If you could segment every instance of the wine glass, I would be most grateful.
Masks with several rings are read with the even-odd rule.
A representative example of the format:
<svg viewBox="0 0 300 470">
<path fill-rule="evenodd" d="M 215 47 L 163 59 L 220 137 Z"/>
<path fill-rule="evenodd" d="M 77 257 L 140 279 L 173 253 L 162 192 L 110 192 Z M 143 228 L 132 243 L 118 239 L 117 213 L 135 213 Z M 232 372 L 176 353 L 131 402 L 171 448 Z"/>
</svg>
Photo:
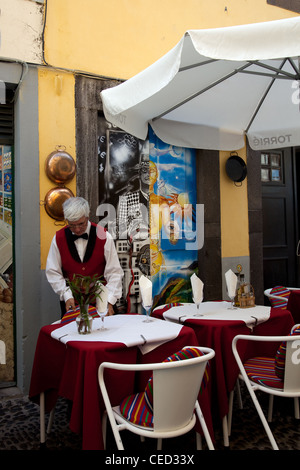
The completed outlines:
<svg viewBox="0 0 300 470">
<path fill-rule="evenodd" d="M 104 319 L 107 314 L 108 310 L 107 310 L 103 312 L 101 312 L 97 310 L 98 313 L 101 319 L 101 327 L 99 329 L 100 331 L 104 331 L 108 329 L 104 327 Z"/>
<path fill-rule="evenodd" d="M 196 304 L 197 308 L 197 313 L 192 316 L 203 316 L 203 314 L 201 313 L 199 313 L 199 309 L 201 302 L 202 301 L 197 300 L 196 301 L 194 297 L 193 300 L 193 302 Z"/>
<path fill-rule="evenodd" d="M 234 310 L 232 309 L 236 309 L 238 308 L 234 305 L 235 299 L 235 294 L 232 295 L 232 294 L 227 291 L 227 293 L 231 301 L 231 303 L 230 307 L 227 307 L 227 309 Z"/>
<path fill-rule="evenodd" d="M 144 305 L 143 303 L 143 307 L 146 311 L 146 319 L 142 321 L 148 323 L 153 321 L 154 320 L 150 319 L 150 313 L 152 305 L 152 301 L 150 305 Z"/>
</svg>

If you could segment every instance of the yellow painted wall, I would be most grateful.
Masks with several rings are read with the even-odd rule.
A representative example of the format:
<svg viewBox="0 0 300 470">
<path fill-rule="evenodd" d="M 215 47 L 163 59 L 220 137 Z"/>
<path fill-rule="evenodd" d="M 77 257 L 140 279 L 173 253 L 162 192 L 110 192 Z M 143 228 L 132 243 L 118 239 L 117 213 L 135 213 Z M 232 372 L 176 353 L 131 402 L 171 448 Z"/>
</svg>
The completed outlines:
<svg viewBox="0 0 300 470">
<path fill-rule="evenodd" d="M 45 161 L 48 155 L 55 150 L 58 145 L 64 145 L 67 152 L 76 160 L 75 149 L 75 117 L 74 94 L 74 76 L 69 73 L 64 73 L 40 69 L 39 72 L 39 147 L 40 169 L 40 198 L 41 204 L 40 208 L 41 228 L 41 269 L 44 269 L 51 240 L 58 228 L 54 219 L 49 217 L 42 202 L 45 198 L 46 193 L 51 189 L 57 186 L 46 176 L 45 169 Z M 71 182 L 66 185 L 75 195 L 76 189 L 76 177 Z"/>
<path fill-rule="evenodd" d="M 45 35 L 46 41 L 45 54 L 48 64 L 78 70 L 82 70 L 108 77 L 127 79 L 145 68 L 163 55 L 178 42 L 186 30 L 228 26 L 291 17 L 297 14 L 280 8 L 268 5 L 265 0 L 214 0 L 210 3 L 206 0 L 65 0 L 48 0 L 48 8 Z"/>
<path fill-rule="evenodd" d="M 220 196 L 221 218 L 221 241 L 222 257 L 240 257 L 249 255 L 248 222 L 247 184 L 247 178 L 243 181 L 241 186 L 236 186 L 232 180 L 230 180 L 226 173 L 225 166 L 227 160 L 230 156 L 230 152 L 220 152 Z M 237 154 L 246 161 L 246 153 L 244 148 Z"/>
<path fill-rule="evenodd" d="M 127 79 L 144 69 L 164 54 L 178 42 L 186 30 L 193 29 L 219 27 L 265 21 L 296 16 L 296 14 L 280 8 L 268 5 L 265 0 L 215 0 L 211 2 L 202 0 L 48 0 L 45 34 L 45 58 L 47 63 L 53 67 L 74 71 L 82 71 L 106 77 Z M 42 201 L 49 189 L 54 186 L 46 177 L 44 171 L 44 162 L 47 155 L 55 149 L 56 145 L 65 145 L 68 152 L 75 158 L 75 133 L 74 78 L 72 73 L 49 71 L 42 69 L 39 74 L 40 189 Z M 248 229 L 247 179 L 240 188 L 235 187 L 224 172 L 225 159 L 230 155 L 220 152 L 220 158 L 222 257 L 248 256 L 249 252 Z M 44 269 L 51 239 L 58 227 L 54 223 L 45 213 L 45 209 L 41 205 L 41 264 Z M 63 76 L 63 84 L 61 94 L 57 93 L 54 83 L 56 74 Z M 75 192 L 75 180 L 67 186 Z"/>
</svg>

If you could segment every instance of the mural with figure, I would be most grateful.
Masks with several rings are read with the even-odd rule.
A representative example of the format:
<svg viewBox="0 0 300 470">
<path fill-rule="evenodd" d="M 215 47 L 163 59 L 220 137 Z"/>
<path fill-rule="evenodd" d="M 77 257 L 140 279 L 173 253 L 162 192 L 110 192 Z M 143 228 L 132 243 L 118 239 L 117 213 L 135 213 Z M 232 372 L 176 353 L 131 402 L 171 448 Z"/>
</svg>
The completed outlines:
<svg viewBox="0 0 300 470">
<path fill-rule="evenodd" d="M 176 147 L 163 143 L 150 128 L 149 135 L 150 179 L 150 242 L 151 276 L 155 295 L 154 300 L 154 306 L 175 302 L 188 302 L 192 301 L 190 277 L 197 269 L 197 252 L 192 243 L 196 237 L 196 190 L 195 151 L 190 149 Z"/>
<path fill-rule="evenodd" d="M 191 301 L 191 288 L 189 279 L 197 266 L 197 251 L 185 247 L 195 235 L 195 225 L 194 208 L 196 203 L 195 156 L 193 151 L 167 145 L 162 142 L 151 132 L 147 141 L 142 141 L 110 125 L 102 118 L 99 127 L 98 147 L 99 169 L 99 185 L 100 189 L 98 210 L 99 222 L 108 229 L 114 238 L 121 265 L 124 271 L 123 296 L 118 305 L 119 313 L 142 312 L 138 281 L 142 273 L 151 278 L 153 284 L 154 306 L 170 302 Z"/>
</svg>

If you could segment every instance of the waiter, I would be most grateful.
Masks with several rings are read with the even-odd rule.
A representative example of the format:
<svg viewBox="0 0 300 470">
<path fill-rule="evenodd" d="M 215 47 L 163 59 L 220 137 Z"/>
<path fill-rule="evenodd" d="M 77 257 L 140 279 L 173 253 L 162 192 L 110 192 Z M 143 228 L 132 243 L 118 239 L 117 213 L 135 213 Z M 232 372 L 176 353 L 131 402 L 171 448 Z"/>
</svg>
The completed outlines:
<svg viewBox="0 0 300 470">
<path fill-rule="evenodd" d="M 89 221 L 89 205 L 87 201 L 80 197 L 72 197 L 63 202 L 63 209 L 64 217 L 68 225 L 57 232 L 52 240 L 46 264 L 46 277 L 53 289 L 60 297 L 62 314 L 71 309 L 75 309 L 75 302 L 70 289 L 67 284 L 66 279 L 71 279 L 75 273 L 85 276 L 103 276 L 108 292 L 108 315 L 113 315 L 114 311 L 113 306 L 122 294 L 122 281 L 123 273 L 112 237 L 104 228 Z"/>
</svg>

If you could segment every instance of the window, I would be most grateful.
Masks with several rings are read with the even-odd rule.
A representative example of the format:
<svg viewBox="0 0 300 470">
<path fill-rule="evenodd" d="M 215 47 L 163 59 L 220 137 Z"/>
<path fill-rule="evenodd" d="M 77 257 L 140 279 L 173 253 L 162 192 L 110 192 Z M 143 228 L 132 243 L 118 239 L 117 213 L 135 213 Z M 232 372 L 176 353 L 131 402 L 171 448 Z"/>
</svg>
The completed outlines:
<svg viewBox="0 0 300 470">
<path fill-rule="evenodd" d="M 261 181 L 264 183 L 283 183 L 282 159 L 282 153 L 273 153 L 261 153 Z"/>
</svg>

